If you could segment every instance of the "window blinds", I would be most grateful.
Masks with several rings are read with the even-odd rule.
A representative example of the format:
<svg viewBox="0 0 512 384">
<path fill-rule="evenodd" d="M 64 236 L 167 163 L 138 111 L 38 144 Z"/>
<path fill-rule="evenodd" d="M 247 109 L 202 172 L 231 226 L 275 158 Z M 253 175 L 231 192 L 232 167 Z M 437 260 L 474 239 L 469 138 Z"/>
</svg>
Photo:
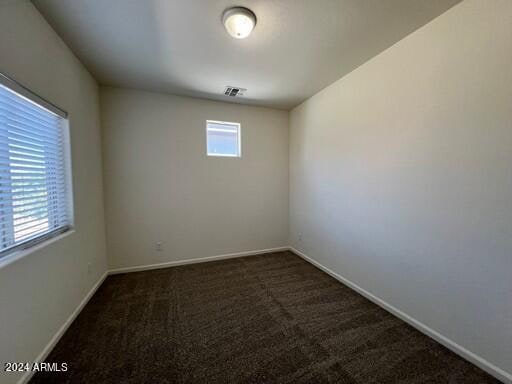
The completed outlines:
<svg viewBox="0 0 512 384">
<path fill-rule="evenodd" d="M 64 132 L 66 119 L 48 110 L 0 83 L 0 257 L 14 249 L 24 247 L 70 228 L 70 220 L 66 166 L 65 137 Z"/>
</svg>

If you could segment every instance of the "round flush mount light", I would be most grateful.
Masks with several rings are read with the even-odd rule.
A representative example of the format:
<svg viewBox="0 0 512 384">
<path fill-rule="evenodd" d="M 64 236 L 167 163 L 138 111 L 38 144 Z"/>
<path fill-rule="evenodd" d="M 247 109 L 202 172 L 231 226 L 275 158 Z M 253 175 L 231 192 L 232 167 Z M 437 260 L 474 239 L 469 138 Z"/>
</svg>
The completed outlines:
<svg viewBox="0 0 512 384">
<path fill-rule="evenodd" d="M 254 13 L 250 10 L 246 8 L 242 7 L 234 7 L 226 10 L 223 14 L 222 21 L 228 33 L 233 37 L 237 39 L 243 39 L 249 36 L 251 32 L 256 24 L 256 17 Z"/>
</svg>

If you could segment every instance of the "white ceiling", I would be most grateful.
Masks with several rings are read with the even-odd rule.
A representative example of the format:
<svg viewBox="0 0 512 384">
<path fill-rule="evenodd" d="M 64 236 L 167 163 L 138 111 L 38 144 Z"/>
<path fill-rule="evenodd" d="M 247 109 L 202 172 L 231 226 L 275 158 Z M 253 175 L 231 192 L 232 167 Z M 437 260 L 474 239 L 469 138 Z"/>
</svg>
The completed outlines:
<svg viewBox="0 0 512 384">
<path fill-rule="evenodd" d="M 32 0 L 35 5 L 101 84 L 141 89 L 175 94 L 276 107 L 286 109 L 293 107 L 450 8 L 461 0 L 239 0 L 235 2 L 231 0 Z M 248 7 L 257 15 L 257 24 L 252 34 L 245 40 L 232 39 L 225 31 L 221 22 L 222 11 L 234 5 Z M 223 89 L 227 84 L 248 89 L 245 96 L 235 99 L 222 95 Z"/>
</svg>

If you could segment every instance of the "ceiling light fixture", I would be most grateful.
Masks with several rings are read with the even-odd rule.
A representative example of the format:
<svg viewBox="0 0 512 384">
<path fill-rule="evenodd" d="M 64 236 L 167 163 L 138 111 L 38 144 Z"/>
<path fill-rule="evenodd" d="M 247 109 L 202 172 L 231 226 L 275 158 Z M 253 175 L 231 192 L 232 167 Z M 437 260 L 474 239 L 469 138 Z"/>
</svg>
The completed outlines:
<svg viewBox="0 0 512 384">
<path fill-rule="evenodd" d="M 251 32 L 256 24 L 256 17 L 254 13 L 250 10 L 246 8 L 242 7 L 234 7 L 226 10 L 223 14 L 222 20 L 225 27 L 228 33 L 233 37 L 237 39 L 243 39 L 249 36 Z"/>
</svg>

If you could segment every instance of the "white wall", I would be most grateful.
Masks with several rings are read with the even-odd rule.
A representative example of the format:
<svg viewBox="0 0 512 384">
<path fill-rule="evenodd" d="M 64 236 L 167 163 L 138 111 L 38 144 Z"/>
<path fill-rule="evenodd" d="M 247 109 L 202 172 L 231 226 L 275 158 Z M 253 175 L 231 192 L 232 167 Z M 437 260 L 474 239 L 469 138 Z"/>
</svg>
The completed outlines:
<svg viewBox="0 0 512 384">
<path fill-rule="evenodd" d="M 288 242 L 288 112 L 278 110 L 113 88 L 101 88 L 101 94 L 107 234 L 107 245 L 110 268 L 118 268 L 198 258 L 231 253 L 286 246 Z M 242 158 L 206 157 L 206 119 L 241 122 Z M 163 241 L 163 251 L 157 252 L 154 245 L 158 241 Z"/>
<path fill-rule="evenodd" d="M 294 109 L 290 117 L 290 238 L 294 246 L 315 260 L 500 368 L 512 373 L 512 33 L 512 0 L 466 0 Z"/>
<path fill-rule="evenodd" d="M 101 153 L 98 100 L 98 87 L 94 80 L 32 5 L 27 1 L 3 1 L 0 6 L 0 72 L 10 76 L 36 93 L 68 112 L 70 116 L 76 232 L 42 249 L 8 265 L 0 266 L 0 360 L 1 364 L 0 383 L 12 383 L 17 381 L 21 375 L 3 373 L 3 365 L 5 361 L 29 362 L 34 360 L 106 270 L 105 239 L 103 215 Z M 91 263 L 91 274 L 87 272 L 87 263 Z"/>
</svg>

